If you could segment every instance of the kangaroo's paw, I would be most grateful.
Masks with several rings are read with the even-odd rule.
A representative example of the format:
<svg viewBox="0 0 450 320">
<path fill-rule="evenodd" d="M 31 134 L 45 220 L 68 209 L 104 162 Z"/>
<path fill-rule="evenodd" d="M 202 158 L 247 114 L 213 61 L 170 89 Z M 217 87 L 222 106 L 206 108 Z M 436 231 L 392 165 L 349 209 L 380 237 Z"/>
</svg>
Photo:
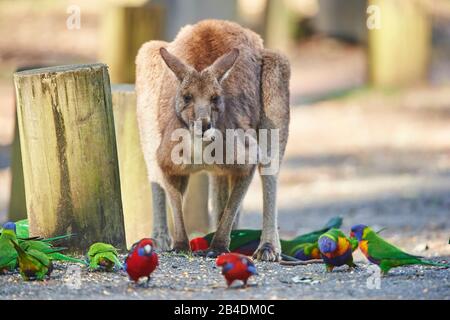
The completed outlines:
<svg viewBox="0 0 450 320">
<path fill-rule="evenodd" d="M 216 258 L 221 254 L 230 252 L 228 248 L 226 247 L 216 247 L 212 248 L 211 246 L 211 248 L 204 250 L 195 251 L 194 254 L 196 256 L 210 258 Z"/>
<path fill-rule="evenodd" d="M 153 238 L 151 238 L 155 240 L 155 245 L 158 250 L 165 251 L 169 251 L 171 248 L 171 243 L 172 243 L 170 235 L 167 233 L 162 233 L 160 234 L 154 234 Z"/>
<path fill-rule="evenodd" d="M 278 246 L 274 246 L 272 243 L 268 242 L 263 242 L 265 243 L 260 244 L 259 248 L 254 252 L 253 257 L 254 258 L 258 260 L 263 261 L 275 262 L 280 261 L 281 250 Z"/>
</svg>

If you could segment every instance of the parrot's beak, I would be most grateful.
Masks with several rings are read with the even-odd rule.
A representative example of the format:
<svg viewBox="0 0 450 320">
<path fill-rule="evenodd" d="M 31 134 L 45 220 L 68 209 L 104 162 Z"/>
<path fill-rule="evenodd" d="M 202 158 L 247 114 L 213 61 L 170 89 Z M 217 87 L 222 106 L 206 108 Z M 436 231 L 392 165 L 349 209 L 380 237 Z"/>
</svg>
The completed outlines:
<svg viewBox="0 0 450 320">
<path fill-rule="evenodd" d="M 354 232 L 350 232 L 350 236 L 351 238 L 355 238 L 355 236 Z"/>
<path fill-rule="evenodd" d="M 144 254 L 147 255 L 147 256 L 152 254 L 153 250 L 151 245 L 148 244 L 144 246 Z"/>
</svg>

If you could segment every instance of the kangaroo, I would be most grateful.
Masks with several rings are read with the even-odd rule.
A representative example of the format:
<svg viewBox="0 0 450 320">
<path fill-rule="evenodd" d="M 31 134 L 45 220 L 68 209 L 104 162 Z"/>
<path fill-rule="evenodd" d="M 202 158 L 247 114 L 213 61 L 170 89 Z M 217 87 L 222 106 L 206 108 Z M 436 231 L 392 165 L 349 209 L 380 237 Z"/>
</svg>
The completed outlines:
<svg viewBox="0 0 450 320">
<path fill-rule="evenodd" d="M 173 141 L 173 130 L 184 129 L 189 133 L 189 139 L 200 136 L 202 150 L 217 139 L 225 139 L 227 129 L 259 130 L 264 129 L 278 129 L 278 148 L 276 157 L 269 158 L 281 163 L 288 137 L 289 119 L 289 88 L 290 68 L 288 60 L 280 54 L 264 48 L 262 40 L 259 35 L 232 22 L 217 20 L 205 20 L 196 24 L 183 27 L 172 42 L 149 41 L 140 48 L 136 60 L 137 114 L 142 148 L 152 189 L 153 205 L 153 236 L 161 249 L 168 250 L 171 246 L 166 215 L 166 194 L 172 209 L 174 224 L 173 251 L 190 251 L 189 242 L 183 219 L 182 202 L 190 174 L 200 171 L 208 171 L 212 206 L 217 216 L 217 229 L 209 249 L 199 254 L 214 257 L 229 250 L 230 234 L 242 201 L 257 168 L 262 179 L 263 197 L 263 225 L 260 245 L 254 255 L 257 260 L 276 261 L 280 259 L 281 250 L 278 232 L 276 199 L 278 170 L 271 174 L 262 174 L 263 169 L 272 163 L 237 163 L 219 162 L 211 164 L 175 163 L 171 157 L 179 141 Z M 187 154 L 188 159 L 192 159 L 193 154 Z"/>
</svg>

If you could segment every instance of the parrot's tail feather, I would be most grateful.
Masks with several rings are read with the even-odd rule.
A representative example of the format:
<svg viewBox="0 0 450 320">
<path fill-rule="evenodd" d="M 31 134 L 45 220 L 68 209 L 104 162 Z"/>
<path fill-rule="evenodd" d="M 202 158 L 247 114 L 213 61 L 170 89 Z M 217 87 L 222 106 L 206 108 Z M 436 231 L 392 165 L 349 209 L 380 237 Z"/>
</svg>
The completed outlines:
<svg viewBox="0 0 450 320">
<path fill-rule="evenodd" d="M 325 224 L 324 229 L 326 229 L 339 228 L 342 224 L 343 218 L 339 216 L 337 216 L 332 218 Z"/>
<path fill-rule="evenodd" d="M 47 242 L 52 242 L 60 240 L 68 239 L 76 235 L 74 234 L 69 234 L 65 235 L 57 236 L 55 237 L 42 239 L 42 241 Z"/>
<path fill-rule="evenodd" d="M 301 261 L 303 260 L 293 261 L 280 261 L 280 264 L 286 266 L 292 266 L 303 265 L 316 264 L 320 264 L 324 263 L 322 259 L 311 259 L 313 260 Z"/>
<path fill-rule="evenodd" d="M 426 260 L 422 259 L 421 262 L 422 265 L 426 265 L 440 267 L 450 268 L 450 264 L 441 263 L 432 261 L 430 260 Z"/>
<path fill-rule="evenodd" d="M 64 261 L 78 263 L 85 265 L 89 265 L 86 262 L 86 261 L 68 256 L 57 252 L 54 253 L 50 255 L 51 260 Z"/>
</svg>

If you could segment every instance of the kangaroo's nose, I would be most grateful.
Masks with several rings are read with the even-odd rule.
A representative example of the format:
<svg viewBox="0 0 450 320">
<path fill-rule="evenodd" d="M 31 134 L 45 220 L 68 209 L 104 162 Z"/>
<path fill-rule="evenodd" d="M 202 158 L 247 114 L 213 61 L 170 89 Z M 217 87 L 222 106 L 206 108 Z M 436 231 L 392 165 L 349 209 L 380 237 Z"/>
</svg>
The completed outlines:
<svg viewBox="0 0 450 320">
<path fill-rule="evenodd" d="M 211 122 L 210 117 L 204 117 L 199 119 L 201 121 L 202 129 L 202 134 L 206 132 L 207 130 L 211 128 Z"/>
</svg>

